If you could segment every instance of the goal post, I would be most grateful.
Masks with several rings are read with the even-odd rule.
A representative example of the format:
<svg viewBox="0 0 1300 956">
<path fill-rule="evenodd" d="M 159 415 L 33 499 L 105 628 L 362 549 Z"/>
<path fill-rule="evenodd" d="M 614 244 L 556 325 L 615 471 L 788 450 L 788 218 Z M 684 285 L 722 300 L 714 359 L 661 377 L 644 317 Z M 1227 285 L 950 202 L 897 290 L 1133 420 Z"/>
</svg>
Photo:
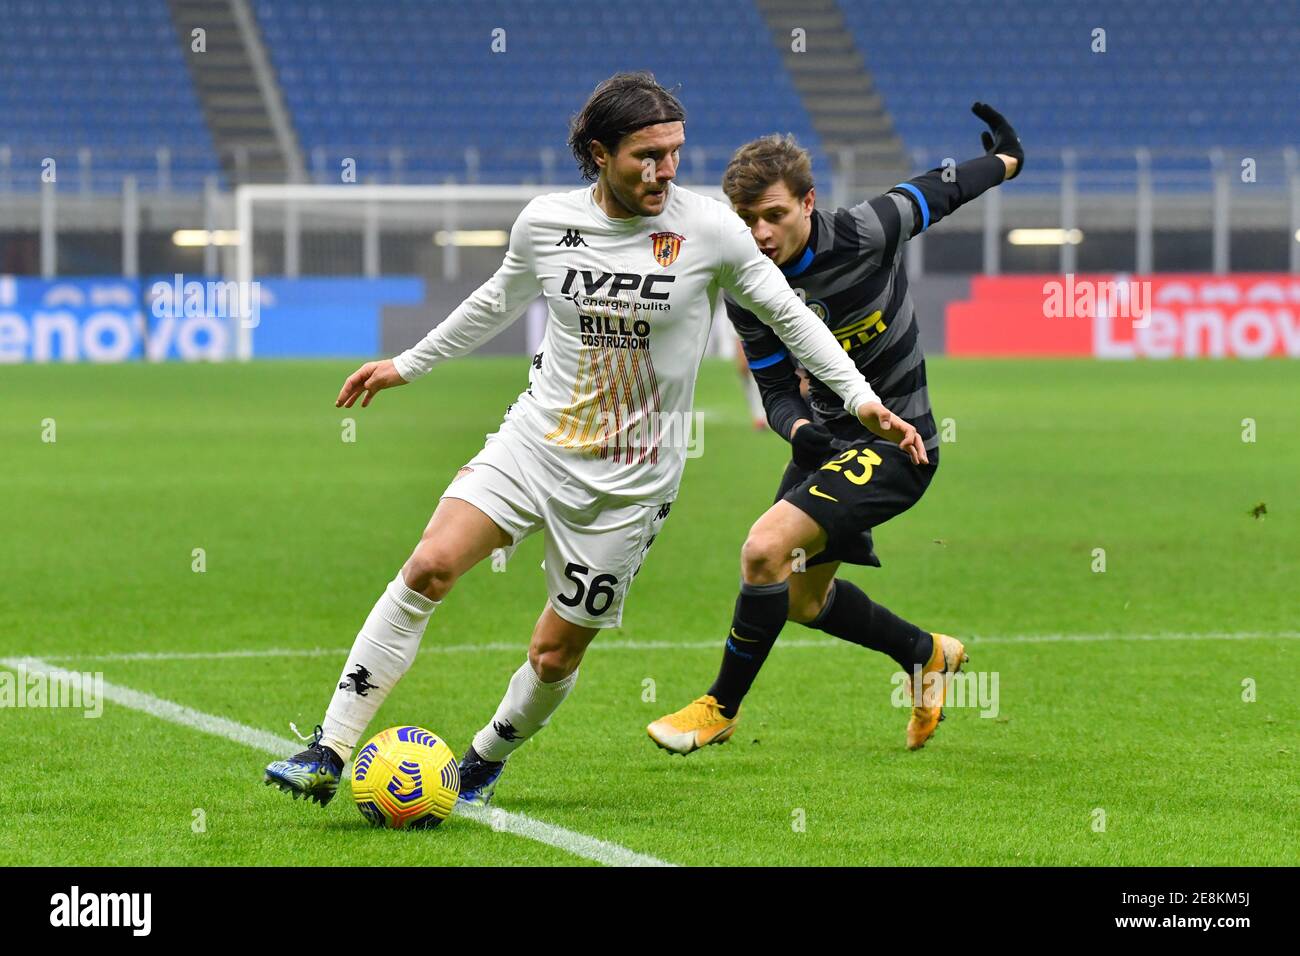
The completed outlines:
<svg viewBox="0 0 1300 956">
<path fill-rule="evenodd" d="M 324 223 L 323 230 L 361 238 L 360 257 L 346 270 L 357 276 L 378 277 L 380 273 L 379 241 L 385 231 L 396 228 L 432 233 L 466 228 L 461 223 L 487 224 L 513 220 L 530 199 L 557 188 L 531 185 L 487 186 L 444 185 L 306 184 L 247 184 L 236 187 L 234 196 L 235 228 L 238 239 L 234 277 L 242 290 L 256 290 L 259 225 L 269 220 L 281 229 L 285 249 L 279 273 L 293 279 L 302 275 L 299 254 L 303 216 L 316 217 Z M 253 355 L 254 323 L 241 315 L 231 337 L 234 358 L 247 361 Z"/>
</svg>

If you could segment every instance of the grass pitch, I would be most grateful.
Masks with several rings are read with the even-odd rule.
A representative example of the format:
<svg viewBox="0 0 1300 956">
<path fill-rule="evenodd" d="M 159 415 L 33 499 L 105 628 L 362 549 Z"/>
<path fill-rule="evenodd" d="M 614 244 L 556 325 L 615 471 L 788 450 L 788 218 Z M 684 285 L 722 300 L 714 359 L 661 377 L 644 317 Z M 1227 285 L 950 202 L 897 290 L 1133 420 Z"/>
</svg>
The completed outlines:
<svg viewBox="0 0 1300 956">
<path fill-rule="evenodd" d="M 706 362 L 696 400 L 706 416 L 703 457 L 689 462 L 679 500 L 632 591 L 623 627 L 596 638 L 576 690 L 549 727 L 514 756 L 497 792 L 496 806 L 678 864 L 1296 864 L 1300 643 L 1293 612 L 1300 559 L 1300 415 L 1294 363 L 932 362 L 929 367 L 937 418 L 953 420 L 935 483 L 917 508 L 876 532 L 883 569 L 844 569 L 875 598 L 920 625 L 967 638 L 972 671 L 998 676 L 997 716 L 956 707 L 924 751 L 904 750 L 906 711 L 890 706 L 892 661 L 790 624 L 754 688 L 733 742 L 678 759 L 654 748 L 643 726 L 707 689 L 719 661 L 738 578 L 738 551 L 748 526 L 770 503 L 787 449 L 774 435 L 752 433 L 731 366 Z M 332 399 L 351 364 L 20 366 L 0 371 L 0 568 L 0 658 L 32 656 L 282 737 L 318 722 L 360 621 L 416 541 L 440 492 L 527 380 L 523 360 L 471 359 L 450 363 L 415 385 L 380 395 L 370 409 L 335 410 Z M 109 702 L 98 720 L 66 708 L 0 708 L 0 864 L 585 864 L 566 850 L 456 816 L 434 832 L 371 831 L 343 791 L 324 812 L 260 785 L 265 752 Z M 496 706 L 544 601 L 540 536 L 524 543 L 503 574 L 476 568 L 434 615 L 416 664 L 385 704 L 371 731 L 407 721 L 435 729 L 460 752 Z M 356 442 L 343 442 L 343 418 L 356 419 Z M 1254 420 L 1255 441 L 1243 441 L 1243 419 Z"/>
</svg>

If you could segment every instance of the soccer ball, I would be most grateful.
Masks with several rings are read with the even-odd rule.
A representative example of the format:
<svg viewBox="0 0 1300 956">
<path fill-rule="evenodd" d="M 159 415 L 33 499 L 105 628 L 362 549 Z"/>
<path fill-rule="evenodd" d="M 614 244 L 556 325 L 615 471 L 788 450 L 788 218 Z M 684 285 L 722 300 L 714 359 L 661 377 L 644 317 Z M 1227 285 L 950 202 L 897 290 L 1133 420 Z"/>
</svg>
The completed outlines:
<svg viewBox="0 0 1300 956">
<path fill-rule="evenodd" d="M 456 758 L 447 743 L 431 732 L 416 726 L 399 726 L 387 729 L 374 736 L 356 753 L 352 773 L 352 793 L 359 810 L 372 825 L 398 829 L 423 829 L 438 826 L 451 812 L 459 796 L 460 782 Z"/>
</svg>

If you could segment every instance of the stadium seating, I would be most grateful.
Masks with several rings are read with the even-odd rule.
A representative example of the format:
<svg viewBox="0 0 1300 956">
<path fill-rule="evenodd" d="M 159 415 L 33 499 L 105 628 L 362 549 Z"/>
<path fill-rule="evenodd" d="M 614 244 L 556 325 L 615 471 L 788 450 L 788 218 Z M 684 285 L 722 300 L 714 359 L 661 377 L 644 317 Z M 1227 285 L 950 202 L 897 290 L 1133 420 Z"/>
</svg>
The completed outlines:
<svg viewBox="0 0 1300 956">
<path fill-rule="evenodd" d="M 905 145 L 932 158 L 969 148 L 973 136 L 967 108 L 975 100 L 987 100 L 1014 118 L 1022 139 L 1038 148 L 1073 147 L 1090 152 L 1139 147 L 1204 151 L 1214 145 L 1251 147 L 1297 144 L 1300 85 L 1295 74 L 1300 58 L 1300 9 L 1293 0 L 1256 0 L 1250 3 L 1224 3 L 1219 0 L 1165 0 L 1137 3 L 1126 0 L 1093 0 L 1086 4 L 1045 3 L 1040 0 L 947 0 L 917 29 L 917 6 L 910 0 L 838 0 Z M 1106 53 L 1092 53 L 1092 30 L 1105 29 Z"/>
<path fill-rule="evenodd" d="M 333 179 L 343 156 L 356 157 L 362 178 L 392 179 L 395 153 L 404 179 L 496 182 L 577 179 L 563 142 L 565 121 L 599 80 L 620 69 L 647 68 L 678 90 L 690 114 L 683 175 L 715 183 L 730 152 L 744 139 L 777 129 L 792 131 L 813 151 L 819 179 L 829 175 L 829 162 L 755 3 L 742 0 L 698 0 L 661 11 L 638 0 L 575 6 L 563 0 L 444 2 L 397 0 L 362 5 L 350 0 L 251 0 L 308 166 Z M 1293 0 L 1260 0 L 1246 5 L 1207 0 L 1134 4 L 1118 0 L 1069 5 L 1027 0 L 950 0 L 917 31 L 918 7 L 904 0 L 837 0 L 903 141 L 923 165 L 978 148 L 969 102 L 984 98 L 1010 115 L 1035 156 L 1030 171 L 1054 183 L 1062 147 L 1077 149 L 1094 177 L 1130 177 L 1135 146 L 1164 150 L 1161 169 L 1172 182 L 1182 173 L 1190 188 L 1205 189 L 1208 148 L 1295 145 L 1300 12 Z M 144 189 L 156 185 L 158 147 L 169 149 L 172 184 L 192 190 L 220 168 L 166 0 L 0 0 L 0 59 L 8 71 L 0 92 L 0 146 L 9 148 L 8 174 L 0 157 L 0 188 L 35 189 L 44 157 L 58 159 L 61 182 L 78 184 L 78 150 L 90 149 L 91 189 L 117 190 L 123 173 L 137 173 Z M 1092 53 L 1092 30 L 1106 29 L 1106 53 Z M 504 30 L 505 52 L 492 51 L 495 29 Z"/>
<path fill-rule="evenodd" d="M 117 190 L 123 174 L 136 173 L 144 189 L 155 186 L 159 147 L 170 150 L 171 179 L 176 188 L 197 189 L 206 175 L 216 173 L 219 165 L 165 0 L 127 0 L 100 4 L 89 0 L 6 0 L 0 3 L 0 63 L 5 64 L 6 80 L 0 87 L 0 146 L 9 147 L 9 186 L 18 191 L 38 188 L 42 159 L 55 158 L 61 186 L 77 189 L 80 149 L 89 149 L 92 189 Z"/>
<path fill-rule="evenodd" d="M 819 142 L 756 7 L 731 0 L 699 0 L 664 11 L 636 0 L 613 0 L 595 5 L 575 5 L 558 0 L 521 4 L 496 1 L 459 4 L 396 0 L 379 4 L 357 4 L 348 0 L 260 0 L 254 6 L 310 168 L 314 157 L 336 177 L 341 156 L 357 156 L 362 174 L 386 178 L 389 147 L 402 148 L 404 169 L 438 177 L 467 178 L 466 148 L 478 150 L 478 182 L 539 181 L 545 172 L 538 151 L 554 149 L 554 181 L 576 181 L 576 170 L 564 147 L 566 121 L 600 80 L 621 69 L 648 68 L 666 85 L 676 85 L 689 114 L 685 172 L 716 182 L 732 150 L 747 138 L 775 130 L 791 131 L 819 154 Z M 493 29 L 504 29 L 505 52 L 492 52 Z M 703 147 L 708 155 L 702 168 L 696 166 L 691 151 Z"/>
</svg>

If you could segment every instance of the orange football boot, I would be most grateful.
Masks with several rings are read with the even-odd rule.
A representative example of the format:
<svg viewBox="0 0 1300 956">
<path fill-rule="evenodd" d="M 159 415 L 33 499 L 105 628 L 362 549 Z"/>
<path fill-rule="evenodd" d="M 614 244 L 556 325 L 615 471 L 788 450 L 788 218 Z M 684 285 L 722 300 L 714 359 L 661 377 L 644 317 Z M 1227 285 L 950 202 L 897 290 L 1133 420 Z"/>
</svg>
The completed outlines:
<svg viewBox="0 0 1300 956">
<path fill-rule="evenodd" d="M 663 717 L 648 725 L 647 730 L 649 736 L 660 748 L 683 755 L 688 754 L 707 745 L 724 743 L 732 734 L 738 722 L 739 710 L 731 719 L 723 716 L 720 706 L 712 695 L 704 695 L 678 711 Z"/>
<path fill-rule="evenodd" d="M 907 728 L 907 748 L 912 751 L 921 748 L 935 732 L 939 723 L 944 717 L 943 710 L 948 682 L 947 675 L 959 672 L 963 663 L 969 660 L 962 643 L 951 636 L 934 633 L 933 637 L 933 651 L 929 660 L 922 669 L 922 686 L 920 695 L 915 693 L 911 676 L 907 679 L 907 691 L 914 702 Z M 925 679 L 931 674 L 942 675 L 929 680 Z"/>
</svg>

